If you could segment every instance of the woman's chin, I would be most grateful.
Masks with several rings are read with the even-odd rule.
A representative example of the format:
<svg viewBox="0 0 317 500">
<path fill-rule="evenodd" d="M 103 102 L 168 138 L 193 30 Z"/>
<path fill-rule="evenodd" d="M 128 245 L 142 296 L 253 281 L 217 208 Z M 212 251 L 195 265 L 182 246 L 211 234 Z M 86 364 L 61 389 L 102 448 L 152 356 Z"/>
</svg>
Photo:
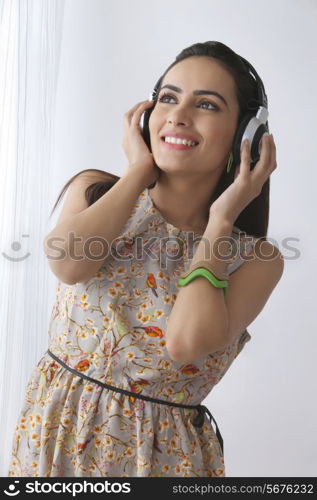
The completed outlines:
<svg viewBox="0 0 317 500">
<path fill-rule="evenodd" d="M 166 161 L 161 160 L 156 161 L 155 159 L 155 164 L 162 172 L 167 173 L 174 173 L 178 172 L 181 173 L 185 173 L 188 169 L 184 169 L 184 162 L 176 161 L 169 161 L 167 164 Z"/>
</svg>

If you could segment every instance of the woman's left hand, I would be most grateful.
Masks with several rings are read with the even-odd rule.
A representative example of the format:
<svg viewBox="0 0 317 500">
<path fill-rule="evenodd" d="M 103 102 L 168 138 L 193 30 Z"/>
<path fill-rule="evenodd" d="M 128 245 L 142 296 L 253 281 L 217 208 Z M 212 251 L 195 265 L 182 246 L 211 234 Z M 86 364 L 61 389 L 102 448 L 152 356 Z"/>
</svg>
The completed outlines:
<svg viewBox="0 0 317 500">
<path fill-rule="evenodd" d="M 241 162 L 235 173 L 234 181 L 214 202 L 210 208 L 210 216 L 215 217 L 220 217 L 230 221 L 233 224 L 240 214 L 253 199 L 260 195 L 263 186 L 273 171 L 277 168 L 276 157 L 276 148 L 272 135 L 268 135 L 262 137 L 260 157 L 254 168 L 250 172 L 250 146 L 243 142 L 241 157 Z"/>
</svg>

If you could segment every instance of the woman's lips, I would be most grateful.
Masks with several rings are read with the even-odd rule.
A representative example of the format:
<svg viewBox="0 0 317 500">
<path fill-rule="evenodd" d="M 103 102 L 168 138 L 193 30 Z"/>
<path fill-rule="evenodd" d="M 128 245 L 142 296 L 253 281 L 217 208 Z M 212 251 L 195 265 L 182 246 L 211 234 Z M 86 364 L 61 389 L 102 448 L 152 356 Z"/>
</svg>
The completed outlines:
<svg viewBox="0 0 317 500">
<path fill-rule="evenodd" d="M 187 146 L 183 144 L 174 144 L 166 142 L 165 141 L 163 137 L 161 140 L 167 148 L 171 149 L 180 150 L 186 150 L 188 151 L 196 148 L 199 145 L 191 146 Z"/>
</svg>

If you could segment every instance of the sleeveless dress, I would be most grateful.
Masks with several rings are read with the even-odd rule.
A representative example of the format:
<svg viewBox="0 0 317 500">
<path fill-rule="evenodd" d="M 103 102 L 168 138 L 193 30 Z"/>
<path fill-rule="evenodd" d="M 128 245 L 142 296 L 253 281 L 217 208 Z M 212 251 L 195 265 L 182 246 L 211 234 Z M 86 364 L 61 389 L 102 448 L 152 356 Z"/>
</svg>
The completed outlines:
<svg viewBox="0 0 317 500">
<path fill-rule="evenodd" d="M 69 367 L 107 384 L 139 394 L 187 405 L 195 405 L 201 403 L 221 379 L 251 336 L 247 329 L 226 348 L 203 356 L 192 363 L 175 362 L 169 357 L 165 344 L 166 323 L 179 291 L 178 280 L 183 271 L 188 269 L 201 236 L 197 233 L 182 231 L 166 221 L 159 212 L 146 188 L 139 196 L 119 237 L 113 242 L 100 270 L 87 282 L 68 285 L 58 281 L 49 326 L 49 350 Z M 15 428 L 8 476 L 37 477 L 206 477 L 225 476 L 224 458 L 219 441 L 211 424 L 206 417 L 201 428 L 193 427 L 192 420 L 197 411 L 142 400 L 101 387 L 74 374 L 53 359 L 46 351 L 32 372 L 26 388 L 25 399 Z M 256 240 L 233 225 L 229 275 L 238 268 Z"/>
</svg>

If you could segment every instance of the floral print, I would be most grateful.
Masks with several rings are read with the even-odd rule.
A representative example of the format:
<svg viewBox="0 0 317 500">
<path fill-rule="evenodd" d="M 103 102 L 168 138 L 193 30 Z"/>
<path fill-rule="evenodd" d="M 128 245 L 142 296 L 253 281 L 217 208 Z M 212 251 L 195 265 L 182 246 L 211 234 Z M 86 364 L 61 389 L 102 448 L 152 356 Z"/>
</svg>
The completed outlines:
<svg viewBox="0 0 317 500">
<path fill-rule="evenodd" d="M 200 404 L 224 375 L 245 344 L 251 337 L 247 330 L 225 349 L 203 356 L 192 363 L 174 362 L 167 353 L 165 339 L 166 323 L 178 293 L 178 280 L 181 273 L 189 268 L 194 252 L 194 243 L 200 235 L 180 230 L 166 222 L 151 200 L 150 191 L 146 188 L 139 196 L 119 238 L 113 242 L 100 270 L 87 282 L 68 285 L 58 281 L 49 326 L 49 350 L 70 367 L 99 381 L 142 395 L 188 405 Z M 37 477 L 206 477 L 225 476 L 224 458 L 214 429 L 205 415 L 203 427 L 195 427 L 192 422 L 197 413 L 196 409 L 188 409 L 150 402 L 103 388 L 70 372 L 45 352 L 32 372 L 27 385 L 24 403 L 14 432 L 11 458 L 8 476 Z M 232 253 L 228 270 L 231 275 L 243 262 L 243 244 L 247 252 L 255 240 L 243 234 L 234 225 Z"/>
</svg>

